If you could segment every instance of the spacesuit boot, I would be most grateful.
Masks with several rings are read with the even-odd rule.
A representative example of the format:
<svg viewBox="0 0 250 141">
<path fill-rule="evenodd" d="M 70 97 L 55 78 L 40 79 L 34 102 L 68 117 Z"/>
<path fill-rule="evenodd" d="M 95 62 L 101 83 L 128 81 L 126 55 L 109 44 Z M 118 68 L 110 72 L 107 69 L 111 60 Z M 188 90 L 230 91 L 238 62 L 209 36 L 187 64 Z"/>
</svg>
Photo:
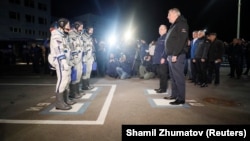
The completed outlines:
<svg viewBox="0 0 250 141">
<path fill-rule="evenodd" d="M 90 90 L 94 88 L 94 86 L 90 86 L 89 79 L 87 79 L 87 85 Z"/>
<path fill-rule="evenodd" d="M 64 102 L 63 94 L 65 93 L 56 93 L 56 101 L 55 106 L 57 110 L 70 110 L 72 107 Z"/>
<path fill-rule="evenodd" d="M 76 94 L 75 92 L 76 97 L 79 97 L 80 98 L 84 95 L 86 94 L 84 92 L 79 90 L 79 84 L 81 83 L 76 83 Z"/>
<path fill-rule="evenodd" d="M 69 98 L 74 99 L 78 99 L 82 97 L 78 94 L 79 89 L 79 85 L 75 84 L 70 84 L 70 91 Z"/>
<path fill-rule="evenodd" d="M 69 105 L 72 105 L 76 103 L 76 102 L 70 99 L 69 98 L 69 90 L 65 90 L 63 93 L 64 102 Z"/>
<path fill-rule="evenodd" d="M 87 79 L 82 79 L 82 90 L 90 90 L 90 87 L 89 89 Z"/>
</svg>

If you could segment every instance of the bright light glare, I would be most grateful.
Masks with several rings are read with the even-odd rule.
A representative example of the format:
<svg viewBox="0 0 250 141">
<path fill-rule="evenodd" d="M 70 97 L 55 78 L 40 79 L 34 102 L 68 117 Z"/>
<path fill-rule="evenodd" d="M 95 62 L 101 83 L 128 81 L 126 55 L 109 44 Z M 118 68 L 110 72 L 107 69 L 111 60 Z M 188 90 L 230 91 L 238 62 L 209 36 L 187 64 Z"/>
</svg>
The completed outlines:
<svg viewBox="0 0 250 141">
<path fill-rule="evenodd" d="M 125 34 L 125 39 L 126 41 L 132 39 L 132 33 L 129 29 Z"/>
<path fill-rule="evenodd" d="M 115 44 L 116 42 L 116 37 L 113 35 L 109 37 L 108 40 L 109 45 L 111 45 L 111 46 Z"/>
</svg>

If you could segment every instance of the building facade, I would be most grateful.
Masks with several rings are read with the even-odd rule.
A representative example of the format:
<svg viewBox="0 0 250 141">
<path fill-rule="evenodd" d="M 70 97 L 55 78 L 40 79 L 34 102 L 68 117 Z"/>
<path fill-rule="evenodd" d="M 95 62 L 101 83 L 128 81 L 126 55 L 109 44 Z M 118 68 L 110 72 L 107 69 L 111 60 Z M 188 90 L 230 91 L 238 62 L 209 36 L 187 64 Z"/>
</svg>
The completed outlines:
<svg viewBox="0 0 250 141">
<path fill-rule="evenodd" d="M 24 41 L 29 40 L 40 40 L 45 39 L 50 36 L 49 27 L 50 27 L 51 19 L 51 7 L 50 0 L 1 0 L 0 3 L 0 18 L 1 16 L 0 25 L 0 32 L 1 30 L 0 39 L 1 41 L 6 40 Z"/>
</svg>

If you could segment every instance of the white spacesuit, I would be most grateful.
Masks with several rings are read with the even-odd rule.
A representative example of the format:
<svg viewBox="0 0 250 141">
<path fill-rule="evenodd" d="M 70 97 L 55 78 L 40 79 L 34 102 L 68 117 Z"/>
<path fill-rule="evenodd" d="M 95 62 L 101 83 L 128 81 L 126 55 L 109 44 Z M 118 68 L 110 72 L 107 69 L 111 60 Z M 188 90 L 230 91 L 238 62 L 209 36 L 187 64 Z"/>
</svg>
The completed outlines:
<svg viewBox="0 0 250 141">
<path fill-rule="evenodd" d="M 90 27 L 86 29 L 86 32 L 82 35 L 84 48 L 83 64 L 83 68 L 82 83 L 82 90 L 89 90 L 95 88 L 92 86 L 90 86 L 89 82 L 90 76 L 91 78 L 92 66 L 95 60 L 94 55 L 94 48 L 93 39 L 91 35 L 93 34 L 93 27 Z"/>
<path fill-rule="evenodd" d="M 71 79 L 71 70 L 72 60 L 70 44 L 68 35 L 67 35 L 70 28 L 69 22 L 67 19 L 63 18 L 58 20 L 58 29 L 54 30 L 51 32 L 50 47 L 50 53 L 48 57 L 49 62 L 56 70 L 57 78 L 56 91 L 56 101 L 55 105 L 56 109 L 64 110 L 68 110 L 72 108 L 71 105 L 77 103 L 69 99 L 69 86 Z"/>
<path fill-rule="evenodd" d="M 82 78 L 82 71 L 83 63 L 82 65 L 83 53 L 83 40 L 81 36 L 81 35 L 83 28 L 83 23 L 82 23 L 78 21 L 74 23 L 74 28 L 69 32 L 69 36 L 71 44 L 72 55 L 74 60 L 74 66 L 72 67 L 72 71 L 70 87 L 70 93 L 69 97 L 78 99 L 82 97 L 84 94 L 83 92 L 79 90 L 79 84 Z"/>
</svg>

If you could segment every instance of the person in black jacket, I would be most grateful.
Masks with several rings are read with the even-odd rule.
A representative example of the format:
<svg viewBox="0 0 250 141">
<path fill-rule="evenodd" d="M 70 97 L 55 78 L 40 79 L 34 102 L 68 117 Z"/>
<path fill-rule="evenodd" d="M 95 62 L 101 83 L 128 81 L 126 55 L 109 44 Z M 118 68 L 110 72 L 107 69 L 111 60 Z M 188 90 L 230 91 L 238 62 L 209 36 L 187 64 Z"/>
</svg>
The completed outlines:
<svg viewBox="0 0 250 141">
<path fill-rule="evenodd" d="M 245 55 L 246 63 L 246 69 L 244 73 L 244 75 L 248 75 L 250 68 L 250 42 L 247 42 L 246 45 Z"/>
<path fill-rule="evenodd" d="M 201 85 L 199 86 L 201 87 L 207 87 L 207 73 L 208 57 L 208 53 L 211 41 L 207 39 L 206 35 L 204 30 L 200 30 L 199 32 L 198 30 L 198 40 L 197 47 L 195 52 L 193 61 L 196 65 L 196 68 L 197 76 L 195 84 Z"/>
<path fill-rule="evenodd" d="M 170 104 L 175 105 L 184 104 L 185 102 L 185 98 L 186 92 L 185 87 L 185 80 L 184 69 L 186 57 L 186 54 L 184 49 L 186 46 L 188 41 L 188 37 L 189 27 L 186 19 L 181 14 L 180 10 L 176 8 L 173 8 L 168 11 L 168 19 L 171 24 L 171 25 L 167 33 L 165 41 L 165 52 L 167 56 L 167 59 L 169 67 L 169 72 L 172 84 L 172 91 L 171 96 L 167 97 L 164 97 L 164 99 L 175 99 L 175 101 L 171 102 L 170 103 Z M 166 60 L 165 59 L 161 59 L 161 63 L 165 62 Z"/>
<path fill-rule="evenodd" d="M 42 55 L 42 50 L 34 41 L 31 45 L 30 54 L 32 55 L 30 55 L 32 60 L 33 72 L 36 73 L 40 73 L 40 62 Z"/>
<path fill-rule="evenodd" d="M 140 78 L 140 79 L 144 79 L 147 80 L 152 78 L 156 75 L 155 74 L 153 70 L 152 63 L 152 56 L 151 56 L 148 54 L 147 53 L 144 57 L 143 62 L 140 66 L 139 70 Z"/>
<path fill-rule="evenodd" d="M 224 44 L 222 40 L 217 39 L 217 34 L 215 33 L 211 33 L 208 35 L 208 39 L 212 42 L 211 43 L 208 53 L 208 83 L 212 83 L 212 81 L 214 78 L 214 85 L 219 85 L 220 81 L 220 66 L 223 60 L 222 59 L 222 58 L 224 54 Z M 213 74 L 215 74 L 215 79 L 214 77 L 213 79 Z"/>
<path fill-rule="evenodd" d="M 243 45 L 241 43 L 240 39 L 236 38 L 234 38 L 232 43 L 229 45 L 228 50 L 228 58 L 230 61 L 230 78 L 235 78 L 235 74 L 237 75 L 237 79 L 240 79 L 241 76 L 243 71 Z"/>
</svg>

